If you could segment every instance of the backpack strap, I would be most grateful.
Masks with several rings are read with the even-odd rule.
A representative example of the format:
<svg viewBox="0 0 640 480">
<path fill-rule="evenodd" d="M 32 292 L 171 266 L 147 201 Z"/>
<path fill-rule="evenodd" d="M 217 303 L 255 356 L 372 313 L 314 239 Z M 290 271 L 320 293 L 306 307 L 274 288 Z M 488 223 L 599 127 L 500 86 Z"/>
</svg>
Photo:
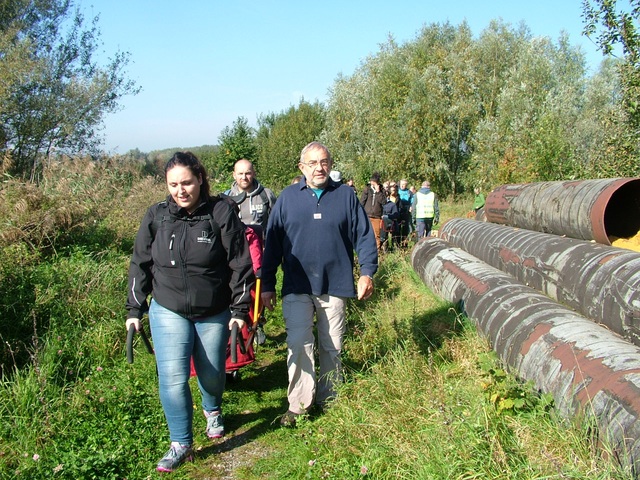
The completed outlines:
<svg viewBox="0 0 640 480">
<path fill-rule="evenodd" d="M 270 202 L 269 196 L 267 195 L 266 190 L 264 187 L 263 188 L 260 193 L 260 196 L 263 202 L 263 204 L 267 204 L 269 207 L 270 209 L 273 205 Z"/>
<path fill-rule="evenodd" d="M 158 230 L 163 223 L 168 221 L 173 223 L 179 220 L 179 218 L 169 212 L 167 201 L 163 201 L 158 203 L 158 207 L 151 226 L 152 237 L 154 238 Z M 214 219 L 211 213 L 206 213 L 206 214 L 194 216 L 188 219 L 182 221 L 195 222 L 204 220 L 208 220 L 211 226 L 212 230 L 216 237 L 220 238 L 221 234 L 221 230 L 219 225 Z M 212 202 L 212 206 L 222 198 L 217 197 L 213 197 Z"/>
<path fill-rule="evenodd" d="M 167 201 L 166 200 L 158 203 L 158 208 L 154 217 L 151 227 L 152 238 L 154 239 L 157 232 L 161 225 L 165 221 L 175 221 L 169 213 Z"/>
</svg>

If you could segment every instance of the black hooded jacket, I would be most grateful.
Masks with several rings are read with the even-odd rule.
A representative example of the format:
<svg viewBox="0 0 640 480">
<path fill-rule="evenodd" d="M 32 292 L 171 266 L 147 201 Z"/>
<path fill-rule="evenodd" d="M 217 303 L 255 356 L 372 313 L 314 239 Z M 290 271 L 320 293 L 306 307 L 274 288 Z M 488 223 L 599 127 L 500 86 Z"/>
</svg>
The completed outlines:
<svg viewBox="0 0 640 480">
<path fill-rule="evenodd" d="M 188 318 L 215 315 L 230 307 L 234 317 L 246 319 L 252 302 L 250 293 L 255 281 L 252 263 L 243 225 L 238 216 L 236 207 L 230 202 L 214 197 L 201 203 L 191 216 L 169 196 L 166 200 L 150 207 L 143 219 L 136 238 L 129 270 L 128 297 L 126 307 L 129 312 L 128 318 L 140 318 L 148 309 L 147 297 L 150 293 L 158 304 Z"/>
</svg>

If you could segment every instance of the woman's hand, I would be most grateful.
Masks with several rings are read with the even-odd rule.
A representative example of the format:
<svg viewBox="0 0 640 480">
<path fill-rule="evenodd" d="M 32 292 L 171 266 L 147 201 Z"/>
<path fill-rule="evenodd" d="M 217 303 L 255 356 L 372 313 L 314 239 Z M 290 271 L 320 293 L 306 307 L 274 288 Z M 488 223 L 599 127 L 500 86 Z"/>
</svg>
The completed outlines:
<svg viewBox="0 0 640 480">
<path fill-rule="evenodd" d="M 139 332 L 141 328 L 141 324 L 139 319 L 137 318 L 128 318 L 126 321 L 126 327 L 127 333 L 129 330 L 131 325 L 134 325 L 135 327 L 136 332 Z"/>
<path fill-rule="evenodd" d="M 242 319 L 236 317 L 232 317 L 229 322 L 229 330 L 232 330 L 233 325 L 236 324 L 238 325 L 238 329 L 241 330 L 243 329 L 245 325 L 245 321 Z"/>
</svg>

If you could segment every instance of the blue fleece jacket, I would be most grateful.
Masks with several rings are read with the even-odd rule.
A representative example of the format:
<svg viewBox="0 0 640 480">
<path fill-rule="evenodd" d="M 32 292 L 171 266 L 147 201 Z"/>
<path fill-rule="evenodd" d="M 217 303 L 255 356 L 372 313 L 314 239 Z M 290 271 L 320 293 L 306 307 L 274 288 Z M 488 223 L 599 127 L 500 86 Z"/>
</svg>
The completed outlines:
<svg viewBox="0 0 640 480">
<path fill-rule="evenodd" d="M 355 250 L 359 262 L 361 275 L 373 276 L 377 270 L 378 259 L 375 236 L 364 210 L 350 187 L 330 180 L 319 199 L 303 180 L 297 184 L 291 185 L 282 191 L 270 215 L 267 229 L 261 279 L 263 292 L 274 292 L 276 285 L 276 272 L 281 263 L 284 275 L 281 296 L 293 293 L 319 295 L 328 294 L 341 297 L 356 297 L 353 272 Z"/>
</svg>

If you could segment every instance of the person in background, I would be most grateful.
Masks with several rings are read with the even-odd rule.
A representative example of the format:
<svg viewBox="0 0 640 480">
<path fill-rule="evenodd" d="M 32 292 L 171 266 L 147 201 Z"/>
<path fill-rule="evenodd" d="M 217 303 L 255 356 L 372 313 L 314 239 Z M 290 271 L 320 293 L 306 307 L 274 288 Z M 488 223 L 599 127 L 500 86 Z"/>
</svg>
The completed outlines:
<svg viewBox="0 0 640 480">
<path fill-rule="evenodd" d="M 484 207 L 485 203 L 485 198 L 483 194 L 480 190 L 479 187 L 475 187 L 474 190 L 474 201 L 473 208 L 475 213 L 477 213 L 480 209 Z"/>
<path fill-rule="evenodd" d="M 262 237 L 268 221 L 269 214 L 276 201 L 276 196 L 270 189 L 263 186 L 256 178 L 256 173 L 252 162 L 246 159 L 240 159 L 235 163 L 233 174 L 234 182 L 231 188 L 224 193 L 229 196 L 238 204 L 240 211 L 240 218 L 244 224 L 253 226 Z"/>
<path fill-rule="evenodd" d="M 376 244 L 379 249 L 380 246 L 380 239 L 379 235 L 382 227 L 382 207 L 386 202 L 386 193 L 383 189 L 380 183 L 380 178 L 379 174 L 375 173 L 370 177 L 370 183 L 363 191 L 360 200 L 361 205 L 363 206 L 368 217 L 372 225 L 373 230 L 375 234 Z"/>
<path fill-rule="evenodd" d="M 297 175 L 292 179 L 291 183 L 292 185 L 295 184 L 299 183 L 302 180 L 303 176 L 304 175 Z"/>
<path fill-rule="evenodd" d="M 424 181 L 421 188 L 414 196 L 412 206 L 412 214 L 416 224 L 417 230 L 417 235 L 418 239 L 429 236 L 434 223 L 438 224 L 439 218 L 439 205 L 437 197 L 430 189 L 430 182 Z"/>
<path fill-rule="evenodd" d="M 398 195 L 400 202 L 399 212 L 400 217 L 399 222 L 399 238 L 401 243 L 405 244 L 413 231 L 413 225 L 411 211 L 411 207 L 414 194 L 408 189 L 408 181 L 402 178 L 399 182 Z"/>
<path fill-rule="evenodd" d="M 336 170 L 332 170 L 329 175 L 331 179 L 335 182 L 340 183 L 342 183 L 342 176 L 340 171 Z"/>
<path fill-rule="evenodd" d="M 389 194 L 386 202 L 383 206 L 382 214 L 382 228 L 380 233 L 381 247 L 385 250 L 391 250 L 396 245 L 397 239 L 397 221 L 399 218 L 399 209 L 400 201 L 397 192 L 397 187 L 394 185 L 390 185 L 389 190 Z"/>
<path fill-rule="evenodd" d="M 346 325 L 346 304 L 349 297 L 367 300 L 372 295 L 374 288 L 373 278 L 378 266 L 378 257 L 374 235 L 365 212 L 350 188 L 329 179 L 332 159 L 327 147 L 318 142 L 312 142 L 303 148 L 298 165 L 305 177 L 300 183 L 289 186 L 282 191 L 269 219 L 262 268 L 262 301 L 266 308 L 273 310 L 276 300 L 276 273 L 279 266 L 283 269 L 282 294 L 282 310 L 287 333 L 288 409 L 279 422 L 285 426 L 295 426 L 297 417 L 308 412 L 316 404 L 323 410 L 336 394 L 336 384 L 342 380 L 341 354 Z M 360 276 L 355 289 L 353 274 L 355 250 L 360 267 Z M 319 376 L 316 376 L 314 318 L 317 334 L 317 351 L 319 359 Z"/>
<path fill-rule="evenodd" d="M 206 433 L 211 438 L 223 437 L 222 397 L 225 385 L 226 350 L 231 326 L 236 323 L 241 329 L 247 319 L 251 303 L 250 291 L 255 281 L 250 253 L 242 224 L 232 203 L 211 195 L 205 167 L 191 152 L 176 152 L 166 164 L 164 172 L 169 195 L 166 200 L 150 207 L 142 221 L 136 237 L 129 269 L 126 328 L 140 331 L 142 315 L 148 312 L 157 365 L 160 398 L 169 429 L 171 447 L 157 464 L 157 471 L 169 472 L 193 458 L 193 404 L 189 381 L 192 356 L 202 400 L 202 409 L 207 420 Z"/>
<path fill-rule="evenodd" d="M 357 196 L 357 190 L 355 185 L 354 182 L 353 178 L 350 178 L 346 181 L 346 185 L 353 189 L 353 191 Z"/>
<path fill-rule="evenodd" d="M 402 240 L 400 229 L 401 225 L 402 216 L 402 203 L 399 195 L 397 183 L 391 182 L 389 189 L 388 197 L 388 201 L 392 202 L 395 206 L 396 211 L 393 217 L 388 217 L 393 220 L 392 229 L 392 242 L 394 246 L 398 246 Z M 392 210 L 394 208 L 388 207 Z M 383 222 L 384 220 L 384 213 L 383 215 Z"/>
</svg>

